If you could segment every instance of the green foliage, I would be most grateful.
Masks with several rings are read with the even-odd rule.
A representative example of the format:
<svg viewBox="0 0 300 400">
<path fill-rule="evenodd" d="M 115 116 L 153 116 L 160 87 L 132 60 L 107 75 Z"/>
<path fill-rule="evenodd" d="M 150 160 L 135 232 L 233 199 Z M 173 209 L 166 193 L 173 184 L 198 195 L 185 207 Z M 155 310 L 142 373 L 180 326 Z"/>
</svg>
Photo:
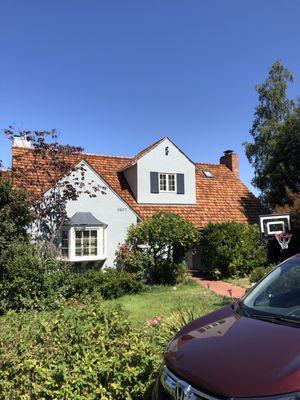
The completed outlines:
<svg viewBox="0 0 300 400">
<path fill-rule="evenodd" d="M 169 285 L 174 285 L 183 282 L 187 274 L 187 266 L 185 261 L 175 263 L 168 260 L 162 260 L 162 261 L 153 266 L 152 270 L 148 270 L 149 277 L 148 281 L 154 283 Z"/>
<path fill-rule="evenodd" d="M 14 189 L 9 181 L 0 177 L 0 251 L 5 248 L 6 244 L 18 237 L 26 237 L 26 228 L 31 221 L 32 217 L 29 209 L 29 205 L 24 191 Z"/>
<path fill-rule="evenodd" d="M 68 292 L 68 296 L 74 296 L 84 294 L 98 293 L 105 299 L 111 299 L 120 297 L 126 294 L 131 294 L 140 292 L 145 290 L 145 285 L 136 275 L 121 271 L 117 271 L 114 269 L 108 269 L 103 271 L 95 270 L 91 270 L 79 273 L 72 273 L 70 279 L 70 287 Z"/>
<path fill-rule="evenodd" d="M 269 265 L 271 266 L 265 267 L 262 266 L 254 268 L 249 277 L 251 283 L 255 283 L 257 282 L 265 276 L 267 275 L 270 270 L 274 268 L 274 265 Z"/>
<path fill-rule="evenodd" d="M 294 201 L 293 194 L 300 192 L 300 110 L 300 105 L 287 118 L 280 128 L 276 137 L 272 157 L 270 160 L 270 167 L 269 182 L 270 188 L 269 195 L 272 206 L 278 205 L 293 204 Z"/>
<path fill-rule="evenodd" d="M 32 400 L 45 399 L 66 399 L 139 400 L 145 398 L 157 373 L 164 345 L 157 338 L 157 327 L 150 327 L 136 330 L 131 327 L 120 307 L 105 305 L 95 298 L 87 298 L 84 303 L 73 303 L 51 312 L 10 314 L 2 318 L 0 334 L 0 398 Z"/>
<path fill-rule="evenodd" d="M 66 293 L 68 285 L 68 277 L 69 273 L 68 268 L 65 264 L 56 260 L 50 250 L 42 250 L 23 238 L 22 241 L 13 241 L 7 245 L 5 249 L 0 252 L 0 310 L 4 312 L 10 309 L 18 310 L 23 309 L 41 309 L 45 307 L 56 307 Z"/>
<path fill-rule="evenodd" d="M 285 185 L 280 185 L 280 181 L 277 176 L 278 172 L 277 166 L 279 161 L 277 151 L 282 151 L 283 149 L 278 143 L 278 138 L 282 123 L 286 121 L 294 107 L 294 103 L 286 97 L 287 84 L 293 80 L 292 74 L 277 60 L 271 67 L 269 71 L 269 75 L 265 82 L 255 87 L 258 93 L 259 103 L 255 111 L 253 124 L 250 133 L 253 138 L 253 143 L 245 143 L 246 155 L 254 167 L 255 173 L 253 184 L 262 191 L 262 198 L 267 205 L 273 206 L 280 203 L 276 191 L 276 182 L 281 188 Z M 286 144 L 287 155 L 289 150 L 293 148 L 293 144 L 287 139 Z"/>
<path fill-rule="evenodd" d="M 184 262 L 185 252 L 196 244 L 199 238 L 199 232 L 195 226 L 178 215 L 173 213 L 159 212 L 141 223 L 137 225 L 133 225 L 129 228 L 126 243 L 127 247 L 121 247 L 117 255 L 117 260 L 120 264 L 120 268 L 127 270 L 142 269 L 142 275 L 147 282 L 152 284 L 157 283 L 175 283 L 183 279 L 185 266 Z M 143 257 L 140 253 L 144 253 Z"/>
<path fill-rule="evenodd" d="M 207 227 L 203 229 L 200 242 L 203 263 L 208 270 L 209 274 L 215 278 L 225 278 L 233 275 L 242 276 L 249 274 L 254 267 L 265 265 L 267 261 L 267 250 L 265 244 L 259 239 L 259 231 L 257 226 L 234 222 L 223 223 L 210 223 Z"/>
<path fill-rule="evenodd" d="M 119 246 L 116 252 L 116 256 L 115 261 L 118 269 L 124 271 L 135 274 L 146 281 L 149 281 L 151 273 L 154 266 L 154 259 L 153 255 L 146 252 L 140 251 L 136 249 L 132 250 L 128 244 L 123 244 Z"/>
</svg>

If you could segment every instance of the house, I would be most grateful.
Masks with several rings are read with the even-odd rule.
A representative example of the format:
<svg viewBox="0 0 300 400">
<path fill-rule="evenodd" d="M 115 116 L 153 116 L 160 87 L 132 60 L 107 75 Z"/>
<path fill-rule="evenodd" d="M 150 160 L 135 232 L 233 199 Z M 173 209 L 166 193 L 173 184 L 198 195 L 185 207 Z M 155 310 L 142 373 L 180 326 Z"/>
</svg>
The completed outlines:
<svg viewBox="0 0 300 400">
<path fill-rule="evenodd" d="M 124 242 L 128 227 L 160 211 L 174 212 L 193 223 L 200 229 L 210 222 L 237 221 L 247 223 L 257 223 L 261 207 L 260 203 L 246 186 L 240 180 L 238 166 L 238 155 L 228 149 L 221 157 L 219 165 L 194 162 L 168 138 L 164 137 L 132 157 L 124 157 L 93 154 L 72 154 L 72 164 L 77 165 L 84 165 L 87 180 L 92 181 L 106 188 L 105 194 L 99 194 L 93 198 L 83 192 L 76 201 L 67 201 L 67 211 L 69 220 L 61 232 L 60 244 L 62 256 L 72 262 L 98 262 L 105 266 L 113 266 L 116 250 L 119 244 Z M 24 139 L 15 138 L 12 150 L 14 167 L 30 172 L 30 164 L 35 156 L 34 151 Z M 190 267 L 197 267 L 198 257 L 190 254 L 188 260 Z M 33 180 L 26 188 L 29 193 L 40 190 Z M 46 161 L 41 159 L 40 179 L 47 179 L 42 176 Z"/>
</svg>

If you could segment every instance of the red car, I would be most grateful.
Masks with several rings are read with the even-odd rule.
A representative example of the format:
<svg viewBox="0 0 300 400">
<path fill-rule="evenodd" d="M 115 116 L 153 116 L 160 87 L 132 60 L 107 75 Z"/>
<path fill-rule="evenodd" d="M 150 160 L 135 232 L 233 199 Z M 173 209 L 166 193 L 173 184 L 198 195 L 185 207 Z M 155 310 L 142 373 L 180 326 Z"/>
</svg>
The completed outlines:
<svg viewBox="0 0 300 400">
<path fill-rule="evenodd" d="M 264 399 L 269 400 L 278 399 L 293 400 L 300 399 L 300 254 L 287 260 L 274 269 L 251 289 L 243 299 L 196 320 L 185 327 L 174 337 L 167 347 L 164 363 L 153 394 L 153 400 L 168 399 L 180 400 L 249 399 Z"/>
</svg>

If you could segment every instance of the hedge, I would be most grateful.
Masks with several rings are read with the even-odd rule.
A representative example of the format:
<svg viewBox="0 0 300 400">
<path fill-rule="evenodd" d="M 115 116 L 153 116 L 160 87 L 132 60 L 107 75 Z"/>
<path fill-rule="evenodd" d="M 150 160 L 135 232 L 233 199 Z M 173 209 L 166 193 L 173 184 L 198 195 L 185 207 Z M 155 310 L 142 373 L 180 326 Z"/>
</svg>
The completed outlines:
<svg viewBox="0 0 300 400">
<path fill-rule="evenodd" d="M 84 303 L 72 302 L 55 311 L 11 313 L 1 317 L 0 342 L 0 399 L 40 400 L 45 399 L 100 399 L 105 400 L 138 399 L 147 398 L 161 362 L 161 355 L 165 344 L 160 343 L 153 327 L 136 330 L 132 328 L 123 311 L 117 306 L 110 306 L 95 298 L 87 298 Z"/>
</svg>

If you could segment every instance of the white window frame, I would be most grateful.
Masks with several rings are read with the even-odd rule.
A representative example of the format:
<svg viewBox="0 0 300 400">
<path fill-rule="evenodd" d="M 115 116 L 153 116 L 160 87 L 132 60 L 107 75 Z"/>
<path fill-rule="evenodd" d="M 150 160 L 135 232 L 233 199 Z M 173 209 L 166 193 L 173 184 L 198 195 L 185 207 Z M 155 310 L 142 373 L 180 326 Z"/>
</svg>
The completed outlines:
<svg viewBox="0 0 300 400">
<path fill-rule="evenodd" d="M 159 192 L 166 193 L 177 193 L 177 178 L 176 173 L 168 173 L 160 172 L 159 174 L 158 172 L 159 182 Z M 161 176 L 162 176 L 165 175 L 166 179 L 166 190 L 162 189 L 161 188 Z M 174 176 L 174 190 L 170 190 L 169 180 L 169 176 Z"/>
<path fill-rule="evenodd" d="M 66 227 L 61 230 L 64 231 L 68 231 L 69 238 L 68 245 L 68 257 L 60 256 L 60 259 L 66 260 L 71 262 L 86 261 L 92 261 L 103 260 L 107 258 L 107 231 L 106 233 L 107 227 L 105 226 L 71 226 L 70 228 Z M 78 230 L 82 231 L 89 230 L 97 230 L 97 255 L 88 255 L 76 256 L 76 231 Z M 61 249 L 61 242 L 59 245 Z"/>
</svg>

